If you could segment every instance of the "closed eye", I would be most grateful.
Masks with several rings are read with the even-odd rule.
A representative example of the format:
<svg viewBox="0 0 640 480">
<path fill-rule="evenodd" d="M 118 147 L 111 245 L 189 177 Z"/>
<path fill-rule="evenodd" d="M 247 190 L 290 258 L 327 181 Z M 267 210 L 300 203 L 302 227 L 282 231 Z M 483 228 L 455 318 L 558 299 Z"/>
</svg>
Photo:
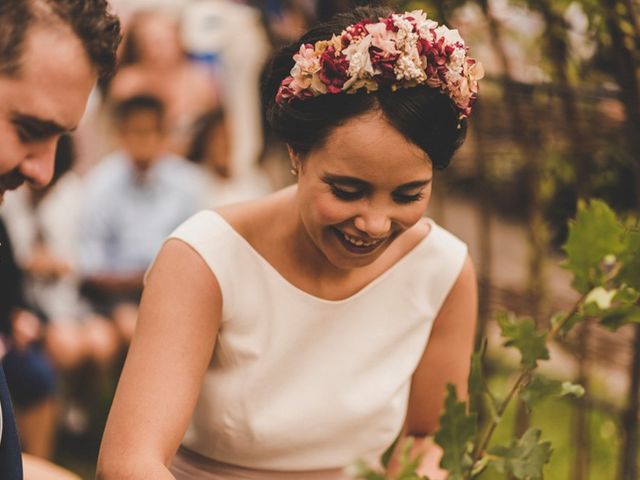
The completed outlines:
<svg viewBox="0 0 640 480">
<path fill-rule="evenodd" d="M 354 191 L 341 189 L 334 185 L 330 185 L 331 192 L 336 198 L 347 201 L 354 201 L 362 198 L 365 194 L 365 192 L 360 190 L 356 190 Z"/>
<path fill-rule="evenodd" d="M 20 140 L 25 143 L 33 143 L 48 140 L 54 137 L 58 136 L 68 130 L 54 121 L 44 120 L 30 116 L 16 115 L 11 119 Z"/>
<path fill-rule="evenodd" d="M 395 193 L 393 195 L 393 199 L 398 203 L 402 204 L 406 204 L 419 201 L 424 198 L 424 194 L 422 191 L 418 193 L 411 195 Z"/>
</svg>

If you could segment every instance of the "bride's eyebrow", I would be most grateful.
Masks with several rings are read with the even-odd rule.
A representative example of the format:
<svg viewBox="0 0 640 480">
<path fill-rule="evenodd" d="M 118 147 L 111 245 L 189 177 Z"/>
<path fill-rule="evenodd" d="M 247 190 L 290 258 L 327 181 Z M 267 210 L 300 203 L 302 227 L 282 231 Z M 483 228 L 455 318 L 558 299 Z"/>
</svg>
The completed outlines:
<svg viewBox="0 0 640 480">
<path fill-rule="evenodd" d="M 369 187 L 372 185 L 370 183 L 358 178 L 349 176 L 338 175 L 328 174 L 324 174 L 321 179 L 326 183 L 346 185 L 352 186 L 363 187 Z"/>
<path fill-rule="evenodd" d="M 432 177 L 428 179 L 413 181 L 399 186 L 394 190 L 411 190 L 419 188 L 422 188 L 428 185 L 432 181 Z"/>
</svg>

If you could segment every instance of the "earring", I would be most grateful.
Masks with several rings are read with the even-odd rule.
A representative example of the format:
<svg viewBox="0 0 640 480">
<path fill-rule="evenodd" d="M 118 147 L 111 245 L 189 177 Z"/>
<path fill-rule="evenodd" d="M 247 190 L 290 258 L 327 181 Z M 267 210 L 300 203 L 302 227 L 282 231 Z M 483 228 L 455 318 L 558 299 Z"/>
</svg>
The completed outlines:
<svg viewBox="0 0 640 480">
<path fill-rule="evenodd" d="M 292 164 L 290 169 L 290 173 L 295 177 L 299 176 L 298 175 L 298 169 L 296 165 L 294 164 Z"/>
</svg>

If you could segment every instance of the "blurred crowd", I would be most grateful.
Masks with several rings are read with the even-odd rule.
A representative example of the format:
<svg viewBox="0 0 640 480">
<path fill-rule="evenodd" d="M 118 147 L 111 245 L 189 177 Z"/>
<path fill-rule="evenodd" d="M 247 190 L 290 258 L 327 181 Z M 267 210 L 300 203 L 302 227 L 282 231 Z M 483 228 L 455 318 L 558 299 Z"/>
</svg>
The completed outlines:
<svg viewBox="0 0 640 480">
<path fill-rule="evenodd" d="M 54 182 L 44 190 L 25 188 L 7 194 L 0 215 L 0 242 L 11 247 L 14 261 L 0 264 L 4 306 L 9 318 L 0 318 L 0 352 L 12 395 L 24 451 L 49 459 L 55 450 L 55 434 L 59 427 L 80 434 L 89 427 L 87 391 L 93 391 L 89 383 L 115 383 L 135 327 L 138 304 L 146 272 L 167 235 L 197 210 L 261 196 L 286 184 L 286 162 L 278 163 L 286 150 L 269 139 L 261 114 L 259 80 L 271 51 L 294 40 L 316 20 L 353 7 L 358 2 L 297 0 L 235 1 L 229 0 L 113 0 L 113 7 L 126 26 L 118 74 L 94 90 L 85 116 L 73 135 L 63 137 L 57 148 Z"/>
</svg>

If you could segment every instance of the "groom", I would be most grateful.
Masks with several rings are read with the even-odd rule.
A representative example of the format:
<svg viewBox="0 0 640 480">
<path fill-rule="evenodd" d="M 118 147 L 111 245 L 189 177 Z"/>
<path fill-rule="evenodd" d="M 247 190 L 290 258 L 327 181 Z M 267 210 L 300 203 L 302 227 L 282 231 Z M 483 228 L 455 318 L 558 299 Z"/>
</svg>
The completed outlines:
<svg viewBox="0 0 640 480">
<path fill-rule="evenodd" d="M 52 179 L 55 148 L 60 135 L 76 127 L 84 111 L 87 100 L 97 80 L 112 74 L 115 67 L 115 52 L 120 39 L 120 27 L 117 18 L 109 13 L 106 0 L 0 0 L 0 204 L 6 191 L 14 189 L 26 182 L 36 186 L 44 186 Z M 4 372 L 0 367 L 0 480 L 22 480 L 20 447 Z M 0 298 L 0 331 L 8 329 L 10 312 L 11 298 Z M 0 258 L 7 256 L 6 245 L 0 244 Z M 6 295 L 6 289 L 0 289 L 0 297 Z"/>
</svg>

